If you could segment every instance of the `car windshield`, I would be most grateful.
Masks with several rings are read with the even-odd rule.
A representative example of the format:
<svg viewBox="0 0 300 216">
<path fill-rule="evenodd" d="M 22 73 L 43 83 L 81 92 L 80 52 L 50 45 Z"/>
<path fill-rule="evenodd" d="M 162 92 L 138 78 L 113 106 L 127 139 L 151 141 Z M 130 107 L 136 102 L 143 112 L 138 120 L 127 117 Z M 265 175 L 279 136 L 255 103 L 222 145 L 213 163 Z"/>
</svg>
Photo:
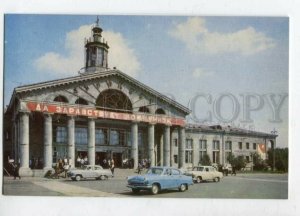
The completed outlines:
<svg viewBox="0 0 300 216">
<path fill-rule="evenodd" d="M 204 167 L 195 167 L 194 166 L 193 171 L 203 171 L 204 169 Z"/>
<path fill-rule="evenodd" d="M 81 169 L 86 170 L 90 170 L 92 168 L 89 166 L 83 166 L 83 168 Z"/>
<path fill-rule="evenodd" d="M 149 170 L 148 168 L 147 174 L 152 174 L 161 175 L 163 171 L 163 168 L 150 168 Z"/>
</svg>

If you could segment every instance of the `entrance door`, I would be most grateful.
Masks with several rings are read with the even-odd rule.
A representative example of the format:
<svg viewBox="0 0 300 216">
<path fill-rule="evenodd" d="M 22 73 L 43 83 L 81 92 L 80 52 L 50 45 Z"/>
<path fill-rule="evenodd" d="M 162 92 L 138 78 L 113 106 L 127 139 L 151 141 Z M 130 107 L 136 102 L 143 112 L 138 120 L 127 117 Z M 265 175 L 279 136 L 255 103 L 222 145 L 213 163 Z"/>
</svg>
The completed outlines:
<svg viewBox="0 0 300 216">
<path fill-rule="evenodd" d="M 115 165 L 115 167 L 122 167 L 122 153 L 113 153 L 113 158 Z"/>
<path fill-rule="evenodd" d="M 103 167 L 103 168 L 107 168 L 107 163 L 104 163 L 106 161 L 104 160 L 105 158 L 107 162 L 108 157 L 107 159 L 106 155 L 107 157 L 107 153 L 105 152 L 96 152 L 96 162 L 95 160 L 96 165 L 99 165 Z"/>
</svg>

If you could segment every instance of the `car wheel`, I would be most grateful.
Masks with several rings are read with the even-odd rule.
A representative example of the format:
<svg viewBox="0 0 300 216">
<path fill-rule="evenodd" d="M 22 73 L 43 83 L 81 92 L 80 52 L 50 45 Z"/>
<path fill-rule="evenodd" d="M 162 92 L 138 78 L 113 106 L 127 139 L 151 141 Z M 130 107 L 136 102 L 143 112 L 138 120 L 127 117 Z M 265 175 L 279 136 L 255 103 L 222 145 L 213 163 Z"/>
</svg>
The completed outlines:
<svg viewBox="0 0 300 216">
<path fill-rule="evenodd" d="M 80 181 L 81 180 L 81 176 L 80 175 L 76 175 L 75 179 L 76 181 Z"/>
<path fill-rule="evenodd" d="M 101 175 L 100 178 L 100 180 L 103 180 L 108 179 L 103 175 Z"/>
<path fill-rule="evenodd" d="M 157 184 L 153 184 L 151 190 L 151 192 L 153 195 L 158 194 L 159 190 L 159 186 Z"/>
<path fill-rule="evenodd" d="M 135 194 L 138 194 L 140 191 L 140 189 L 132 188 L 132 192 Z"/>
<path fill-rule="evenodd" d="M 197 183 L 201 183 L 202 179 L 199 175 L 196 180 Z"/>
<path fill-rule="evenodd" d="M 179 188 L 180 193 L 181 192 L 183 192 L 188 189 L 187 188 L 186 184 L 181 184 Z"/>
<path fill-rule="evenodd" d="M 214 180 L 214 182 L 219 182 L 220 180 L 217 176 Z"/>
</svg>

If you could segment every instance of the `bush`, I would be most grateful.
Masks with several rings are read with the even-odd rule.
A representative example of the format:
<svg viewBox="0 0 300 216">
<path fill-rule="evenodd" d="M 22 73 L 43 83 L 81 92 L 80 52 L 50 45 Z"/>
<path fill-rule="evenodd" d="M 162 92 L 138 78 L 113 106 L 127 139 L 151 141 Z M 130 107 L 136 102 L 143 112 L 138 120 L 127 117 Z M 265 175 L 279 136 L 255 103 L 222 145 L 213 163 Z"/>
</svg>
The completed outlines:
<svg viewBox="0 0 300 216">
<path fill-rule="evenodd" d="M 276 148 L 275 151 L 275 166 L 276 170 L 284 172 L 288 172 L 288 148 Z M 273 151 L 271 148 L 268 152 L 268 158 L 267 162 L 269 165 L 269 166 L 273 167 Z"/>
<path fill-rule="evenodd" d="M 203 157 L 199 162 L 199 164 L 206 166 L 210 166 L 211 165 L 211 161 L 209 155 L 208 154 L 204 154 Z"/>
</svg>

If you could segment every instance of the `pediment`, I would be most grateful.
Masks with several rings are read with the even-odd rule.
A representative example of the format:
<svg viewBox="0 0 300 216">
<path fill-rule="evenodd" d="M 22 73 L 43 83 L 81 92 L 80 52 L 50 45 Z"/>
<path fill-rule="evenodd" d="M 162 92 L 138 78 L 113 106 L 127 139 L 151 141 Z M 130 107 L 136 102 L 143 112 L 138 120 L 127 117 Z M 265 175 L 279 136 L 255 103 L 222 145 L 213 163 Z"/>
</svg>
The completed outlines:
<svg viewBox="0 0 300 216">
<path fill-rule="evenodd" d="M 144 106 L 149 107 L 151 112 L 155 114 L 155 109 L 162 108 L 167 111 L 167 114 L 185 117 L 190 112 L 189 109 L 136 80 L 118 70 L 110 70 L 108 71 L 104 71 L 81 75 L 67 78 L 29 85 L 19 87 L 15 88 L 14 95 L 18 95 L 21 100 L 30 101 L 38 101 L 51 102 L 58 96 L 62 96 L 68 99 L 68 104 L 75 104 L 78 99 L 86 100 L 89 106 L 95 106 L 97 99 L 102 92 L 110 89 L 122 92 L 124 94 L 129 98 L 133 106 L 133 111 L 138 111 L 139 108 Z"/>
</svg>

